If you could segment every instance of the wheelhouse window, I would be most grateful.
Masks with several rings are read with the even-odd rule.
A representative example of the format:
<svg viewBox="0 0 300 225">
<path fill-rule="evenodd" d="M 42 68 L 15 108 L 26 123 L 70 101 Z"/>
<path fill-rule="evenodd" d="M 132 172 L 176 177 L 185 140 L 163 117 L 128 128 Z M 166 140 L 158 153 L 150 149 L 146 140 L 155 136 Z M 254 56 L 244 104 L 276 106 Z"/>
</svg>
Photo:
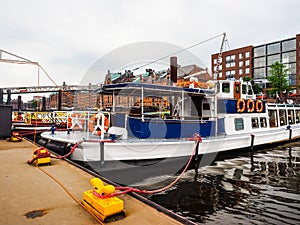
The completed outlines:
<svg viewBox="0 0 300 225">
<path fill-rule="evenodd" d="M 251 85 L 248 85 L 248 95 L 252 95 L 253 94 L 252 87 Z"/>
<path fill-rule="evenodd" d="M 243 118 L 236 118 L 234 119 L 235 129 L 237 131 L 244 130 L 244 122 Z"/>
<path fill-rule="evenodd" d="M 266 117 L 260 117 L 260 124 L 261 128 L 263 128 L 267 127 L 267 121 Z"/>
<path fill-rule="evenodd" d="M 230 93 L 230 84 L 228 83 L 223 83 L 222 86 L 222 92 L 225 93 Z"/>
<path fill-rule="evenodd" d="M 258 117 L 253 117 L 252 119 L 251 117 L 252 127 L 253 128 L 259 128 L 259 122 Z"/>
<path fill-rule="evenodd" d="M 280 126 L 282 126 L 287 125 L 287 121 L 286 110 L 282 109 L 279 110 L 279 114 Z"/>
<path fill-rule="evenodd" d="M 269 121 L 271 129 L 273 127 L 278 127 L 278 121 L 277 123 L 278 119 L 277 110 L 269 110 L 268 115 L 269 113 Z"/>
<path fill-rule="evenodd" d="M 295 124 L 294 110 L 290 110 L 292 109 L 288 110 L 288 120 L 289 124 Z"/>
<path fill-rule="evenodd" d="M 244 83 L 242 86 L 242 94 L 246 94 L 247 92 L 247 87 Z"/>
</svg>

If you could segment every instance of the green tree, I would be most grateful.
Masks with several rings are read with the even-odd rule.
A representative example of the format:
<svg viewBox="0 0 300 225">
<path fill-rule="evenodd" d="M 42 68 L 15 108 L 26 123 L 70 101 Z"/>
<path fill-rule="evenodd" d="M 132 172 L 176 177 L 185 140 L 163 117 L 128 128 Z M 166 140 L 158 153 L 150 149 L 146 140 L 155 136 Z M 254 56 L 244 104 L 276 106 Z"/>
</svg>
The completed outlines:
<svg viewBox="0 0 300 225">
<path fill-rule="evenodd" d="M 281 99 L 282 96 L 282 94 L 285 90 L 287 92 L 292 89 L 289 85 L 287 79 L 286 79 L 288 75 L 289 69 L 285 67 L 285 65 L 281 63 L 277 62 L 274 62 L 270 67 L 270 71 L 268 72 L 272 75 L 270 75 L 266 78 L 271 82 L 272 88 L 270 91 L 272 94 L 278 93 Z"/>
</svg>

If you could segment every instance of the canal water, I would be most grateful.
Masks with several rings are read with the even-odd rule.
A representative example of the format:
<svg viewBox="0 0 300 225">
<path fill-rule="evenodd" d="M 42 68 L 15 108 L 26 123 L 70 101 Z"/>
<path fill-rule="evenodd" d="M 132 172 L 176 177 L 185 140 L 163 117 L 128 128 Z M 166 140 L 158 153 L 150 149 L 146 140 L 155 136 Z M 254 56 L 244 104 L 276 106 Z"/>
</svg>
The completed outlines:
<svg viewBox="0 0 300 225">
<path fill-rule="evenodd" d="M 252 158 L 250 153 L 242 154 L 229 158 L 221 158 L 209 166 L 199 168 L 197 176 L 194 170 L 187 171 L 182 179 L 171 189 L 163 193 L 151 196 L 150 199 L 155 202 L 198 224 L 300 224 L 300 141 L 295 143 L 287 144 L 253 152 Z"/>
</svg>

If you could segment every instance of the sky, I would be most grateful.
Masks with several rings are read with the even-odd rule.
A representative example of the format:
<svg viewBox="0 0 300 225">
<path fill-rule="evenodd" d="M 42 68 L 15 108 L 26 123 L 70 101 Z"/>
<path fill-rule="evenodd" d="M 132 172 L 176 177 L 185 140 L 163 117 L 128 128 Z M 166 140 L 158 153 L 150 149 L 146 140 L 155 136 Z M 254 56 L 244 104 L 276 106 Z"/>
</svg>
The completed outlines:
<svg viewBox="0 0 300 225">
<path fill-rule="evenodd" d="M 49 1 L 43 0 L 0 0 L 0 49 L 7 51 L 38 63 L 46 70 L 56 84 L 61 85 L 64 81 L 68 84 L 79 84 L 89 69 L 104 56 L 118 48 L 138 42 L 164 42 L 184 48 L 202 42 L 206 42 L 189 50 L 198 57 L 205 66 L 210 68 L 211 54 L 219 52 L 222 39 L 219 35 L 226 32 L 228 41 L 225 50 L 233 49 L 249 45 L 258 45 L 292 37 L 300 33 L 300 15 L 298 11 L 300 7 L 300 1 L 296 0 L 226 0 L 117 0 L 113 1 L 97 0 L 53 0 Z M 43 72 L 38 73 L 37 67 L 32 65 L 11 64 L 0 62 L 0 87 L 16 87 L 46 85 L 55 85 Z M 2 52 L 2 58 L 13 58 Z M 204 41 L 216 36 L 219 37 L 208 42 Z"/>
</svg>

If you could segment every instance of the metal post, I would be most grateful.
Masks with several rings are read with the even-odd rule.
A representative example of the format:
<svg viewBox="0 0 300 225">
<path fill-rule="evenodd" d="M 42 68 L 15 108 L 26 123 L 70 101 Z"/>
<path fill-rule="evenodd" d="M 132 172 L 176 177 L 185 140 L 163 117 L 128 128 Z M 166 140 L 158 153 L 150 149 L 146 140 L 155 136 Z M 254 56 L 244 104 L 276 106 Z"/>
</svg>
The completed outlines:
<svg viewBox="0 0 300 225">
<path fill-rule="evenodd" d="M 44 95 L 42 98 L 42 111 L 46 111 L 46 98 Z"/>
<path fill-rule="evenodd" d="M 11 91 L 9 88 L 7 91 L 7 103 L 5 104 L 10 105 L 11 103 Z"/>
<path fill-rule="evenodd" d="M 18 105 L 17 103 L 18 107 L 18 111 L 20 111 L 22 108 L 22 100 L 20 94 L 18 97 L 18 103 L 17 101 Z"/>
<path fill-rule="evenodd" d="M 62 110 L 62 90 L 59 90 L 58 93 L 57 110 L 60 111 Z"/>
<path fill-rule="evenodd" d="M 255 135 L 253 134 L 251 134 L 251 145 L 250 149 L 251 147 L 251 153 L 254 149 L 254 141 Z"/>
<path fill-rule="evenodd" d="M 292 132 L 291 125 L 289 124 L 286 129 L 289 130 L 289 142 L 291 142 L 292 136 Z"/>
<path fill-rule="evenodd" d="M 141 107 L 142 121 L 144 121 L 144 89 L 142 86 L 141 91 L 141 99 L 142 97 L 141 102 Z"/>
<path fill-rule="evenodd" d="M 3 90 L 4 89 L 0 88 L 0 105 L 3 105 Z"/>
<path fill-rule="evenodd" d="M 102 167 L 104 164 L 104 142 L 100 142 L 100 161 Z"/>
</svg>

